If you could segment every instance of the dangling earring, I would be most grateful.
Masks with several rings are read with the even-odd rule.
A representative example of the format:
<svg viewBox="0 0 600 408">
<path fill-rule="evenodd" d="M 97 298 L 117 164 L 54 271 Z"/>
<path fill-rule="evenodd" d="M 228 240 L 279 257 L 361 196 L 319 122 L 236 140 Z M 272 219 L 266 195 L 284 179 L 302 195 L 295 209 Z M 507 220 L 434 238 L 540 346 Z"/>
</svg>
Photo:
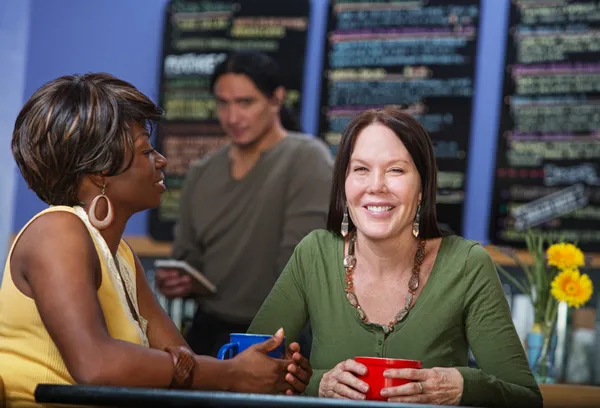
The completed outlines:
<svg viewBox="0 0 600 408">
<path fill-rule="evenodd" d="M 348 209 L 346 206 L 345 209 L 343 213 L 343 218 L 341 224 L 341 234 L 344 238 L 348 233 L 349 227 L 349 220 Z"/>
<path fill-rule="evenodd" d="M 421 204 L 419 203 L 415 217 L 413 224 L 413 229 L 412 231 L 415 238 L 418 238 L 420 232 L 419 228 L 420 226 L 420 214 Z"/>
<path fill-rule="evenodd" d="M 107 228 L 113 222 L 114 218 L 114 214 L 111 201 L 105 194 L 106 183 L 102 188 L 101 194 L 97 195 L 93 200 L 89 208 L 88 213 L 89 220 L 92 225 L 99 230 L 103 230 Z M 96 216 L 96 206 L 100 198 L 104 198 L 106 200 L 108 209 L 106 217 L 102 220 L 99 220 Z"/>
</svg>

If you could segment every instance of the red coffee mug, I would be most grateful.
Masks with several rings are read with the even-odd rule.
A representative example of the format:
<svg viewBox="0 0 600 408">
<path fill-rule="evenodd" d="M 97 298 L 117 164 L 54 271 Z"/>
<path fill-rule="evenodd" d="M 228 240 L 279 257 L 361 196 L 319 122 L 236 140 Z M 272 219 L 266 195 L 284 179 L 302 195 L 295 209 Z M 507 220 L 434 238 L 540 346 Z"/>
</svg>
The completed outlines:
<svg viewBox="0 0 600 408">
<path fill-rule="evenodd" d="M 385 401 L 388 399 L 381 396 L 381 390 L 384 388 L 398 386 L 411 382 L 411 380 L 387 378 L 383 376 L 384 371 L 389 369 L 404 368 L 422 369 L 422 365 L 421 361 L 413 360 L 385 358 L 369 357 L 355 357 L 355 361 L 364 365 L 367 367 L 367 374 L 357 377 L 369 385 L 369 389 L 366 394 L 366 400 L 374 400 Z"/>
</svg>

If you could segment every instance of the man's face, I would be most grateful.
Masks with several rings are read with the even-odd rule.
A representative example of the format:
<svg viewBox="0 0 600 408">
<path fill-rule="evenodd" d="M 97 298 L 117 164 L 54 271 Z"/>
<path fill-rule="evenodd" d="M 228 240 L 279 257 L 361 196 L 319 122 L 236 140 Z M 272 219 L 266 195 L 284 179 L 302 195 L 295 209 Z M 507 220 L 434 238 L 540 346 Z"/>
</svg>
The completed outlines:
<svg viewBox="0 0 600 408">
<path fill-rule="evenodd" d="M 214 86 L 214 92 L 216 100 L 217 114 L 221 125 L 227 135 L 236 146 L 243 148 L 255 145 L 272 129 L 279 114 L 280 102 L 275 96 L 268 97 L 260 91 L 249 77 L 243 74 L 228 73 L 219 77 Z"/>
</svg>

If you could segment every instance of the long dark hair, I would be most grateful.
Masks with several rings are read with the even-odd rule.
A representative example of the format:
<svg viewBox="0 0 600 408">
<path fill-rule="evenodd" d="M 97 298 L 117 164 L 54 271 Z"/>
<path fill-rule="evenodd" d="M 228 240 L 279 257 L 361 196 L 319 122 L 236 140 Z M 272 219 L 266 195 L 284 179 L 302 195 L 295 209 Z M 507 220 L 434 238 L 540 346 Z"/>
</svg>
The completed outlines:
<svg viewBox="0 0 600 408">
<path fill-rule="evenodd" d="M 347 171 L 356 138 L 361 131 L 369 125 L 376 123 L 386 126 L 396 134 L 411 155 L 421 179 L 422 196 L 421 201 L 420 224 L 420 237 L 427 239 L 440 237 L 447 234 L 441 230 L 437 222 L 436 211 L 437 168 L 431 139 L 423 127 L 411 116 L 396 108 L 387 108 L 379 110 L 368 110 L 361 113 L 352 120 L 344 129 L 338 149 L 334 166 L 333 183 L 327 225 L 328 230 L 340 235 L 341 222 L 346 205 L 345 186 Z M 355 227 L 350 218 L 349 223 L 350 232 Z"/>
<path fill-rule="evenodd" d="M 239 51 L 230 54 L 221 62 L 216 66 L 212 75 L 210 84 L 210 88 L 213 92 L 215 84 L 220 76 L 229 73 L 246 75 L 265 96 L 269 98 L 273 96 L 275 91 L 279 87 L 284 87 L 282 74 L 277 64 L 272 58 L 265 54 L 259 52 L 249 51 Z M 283 127 L 288 130 L 293 131 L 300 131 L 300 125 L 297 117 L 289 106 L 282 103 L 280 110 L 280 119 Z"/>
</svg>

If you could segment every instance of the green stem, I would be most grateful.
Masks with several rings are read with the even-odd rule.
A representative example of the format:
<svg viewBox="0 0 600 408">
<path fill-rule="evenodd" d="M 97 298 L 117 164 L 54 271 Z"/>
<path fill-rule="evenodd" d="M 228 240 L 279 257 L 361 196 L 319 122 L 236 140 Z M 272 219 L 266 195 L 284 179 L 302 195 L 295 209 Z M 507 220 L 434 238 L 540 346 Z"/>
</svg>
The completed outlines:
<svg viewBox="0 0 600 408">
<path fill-rule="evenodd" d="M 541 325 L 542 329 L 543 343 L 538 360 L 538 367 L 541 363 L 542 378 L 545 380 L 547 373 L 547 365 L 546 363 L 548 350 L 550 346 L 556 324 L 556 320 L 558 312 L 558 302 L 556 302 L 552 299 L 548 299 L 545 317 L 545 321 Z"/>
<path fill-rule="evenodd" d="M 544 323 L 551 322 L 552 322 L 551 317 L 553 313 L 556 315 L 558 308 L 558 303 L 553 297 L 549 296 L 546 300 L 546 306 L 545 311 L 543 315 Z"/>
<path fill-rule="evenodd" d="M 502 265 L 496 264 L 497 268 L 507 280 L 508 280 L 519 290 L 524 294 L 525 294 L 529 297 L 532 304 L 533 306 L 534 304 L 531 289 L 528 289 L 515 278 L 505 269 L 501 266 Z"/>
</svg>

